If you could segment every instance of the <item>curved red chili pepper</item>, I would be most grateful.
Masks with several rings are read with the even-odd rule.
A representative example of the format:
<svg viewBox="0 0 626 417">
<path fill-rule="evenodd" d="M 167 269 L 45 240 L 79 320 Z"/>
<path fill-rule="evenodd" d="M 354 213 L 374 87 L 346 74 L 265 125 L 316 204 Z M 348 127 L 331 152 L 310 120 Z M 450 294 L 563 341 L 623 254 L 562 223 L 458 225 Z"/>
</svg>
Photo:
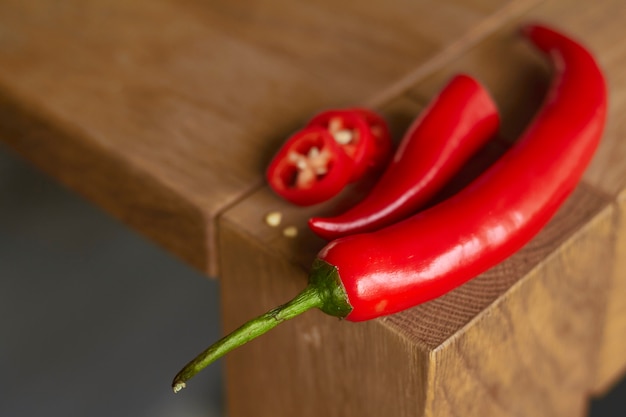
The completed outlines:
<svg viewBox="0 0 626 417">
<path fill-rule="evenodd" d="M 536 46 L 550 56 L 555 67 L 556 75 L 543 106 L 533 121 L 513 147 L 485 172 L 467 187 L 451 198 L 405 221 L 369 234 L 362 234 L 336 240 L 322 250 L 318 258 L 336 270 L 340 277 L 352 309 L 346 319 L 359 321 L 394 313 L 440 296 L 505 259 L 523 246 L 545 225 L 576 186 L 600 140 L 605 122 L 607 96 L 604 78 L 593 57 L 579 44 L 548 28 L 541 26 L 527 26 L 523 32 Z"/>
<path fill-rule="evenodd" d="M 395 156 L 369 194 L 362 201 L 338 216 L 327 218 L 314 217 L 309 220 L 309 227 L 318 235 L 328 240 L 351 234 L 375 230 L 409 216 L 429 201 L 453 177 L 474 153 L 496 134 L 499 126 L 498 109 L 487 91 L 474 79 L 466 75 L 460 75 L 453 78 L 448 84 L 420 115 L 408 130 L 397 150 Z"/>
<path fill-rule="evenodd" d="M 319 308 L 325 313 L 355 321 L 371 319 L 403 310 L 440 296 L 500 262 L 522 247 L 547 223 L 578 183 L 600 140 L 605 124 L 607 97 L 604 77 L 591 54 L 576 42 L 546 27 L 534 25 L 526 27 L 522 33 L 551 58 L 556 74 L 544 104 L 522 136 L 499 160 L 467 187 L 451 198 L 406 220 L 375 232 L 353 235 L 335 240 L 322 249 L 311 271 L 309 284 L 304 291 L 291 301 L 247 323 L 203 352 L 175 377 L 173 387 L 176 392 L 185 386 L 185 381 L 209 364 L 229 351 L 266 332 L 281 322 L 312 308 Z"/>
<path fill-rule="evenodd" d="M 308 127 L 296 133 L 289 138 L 274 157 L 267 170 L 266 177 L 269 185 L 276 193 L 290 202 L 298 205 L 305 206 L 316 204 L 327 200 L 339 193 L 349 181 L 353 172 L 353 163 L 326 129 L 319 127 Z"/>
<path fill-rule="evenodd" d="M 344 150 L 354 161 L 354 170 L 351 181 L 361 180 L 365 173 L 386 161 L 391 149 L 391 140 L 384 121 L 372 112 L 365 109 L 353 108 L 355 109 L 331 110 L 325 111 L 315 116 L 308 122 L 307 126 L 318 126 L 327 129 Z"/>
</svg>

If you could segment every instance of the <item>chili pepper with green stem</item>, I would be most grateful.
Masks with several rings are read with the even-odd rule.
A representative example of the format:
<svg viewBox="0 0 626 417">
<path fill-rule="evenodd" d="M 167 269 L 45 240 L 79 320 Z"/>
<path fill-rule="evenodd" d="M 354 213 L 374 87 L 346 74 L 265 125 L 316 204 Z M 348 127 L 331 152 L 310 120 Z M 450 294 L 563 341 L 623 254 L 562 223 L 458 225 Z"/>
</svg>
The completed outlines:
<svg viewBox="0 0 626 417">
<path fill-rule="evenodd" d="M 309 286 L 293 300 L 245 324 L 207 349 L 183 368 L 173 381 L 174 392 L 183 389 L 186 381 L 206 366 L 231 350 L 264 333 L 284 321 L 312 308 L 319 308 L 325 313 L 352 321 L 368 320 L 401 311 L 440 296 L 497 264 L 517 251 L 542 229 L 574 189 L 591 159 L 602 135 L 606 117 L 607 95 L 604 77 L 592 55 L 577 42 L 545 26 L 533 25 L 524 27 L 523 34 L 551 59 L 555 72 L 549 91 L 538 113 L 519 139 L 502 157 L 465 188 L 450 198 L 405 220 L 374 232 L 352 235 L 332 241 L 320 251 L 310 272 Z"/>
</svg>

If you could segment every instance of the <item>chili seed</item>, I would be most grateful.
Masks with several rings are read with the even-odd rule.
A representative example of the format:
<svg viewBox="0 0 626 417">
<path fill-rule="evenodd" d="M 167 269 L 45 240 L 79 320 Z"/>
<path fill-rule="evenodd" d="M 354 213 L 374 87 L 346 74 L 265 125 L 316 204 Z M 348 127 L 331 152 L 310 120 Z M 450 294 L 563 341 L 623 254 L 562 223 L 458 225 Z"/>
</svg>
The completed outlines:
<svg viewBox="0 0 626 417">
<path fill-rule="evenodd" d="M 282 220 L 282 213 L 277 211 L 273 211 L 273 212 L 268 213 L 265 218 L 265 221 L 267 225 L 271 227 L 275 227 L 279 226 Z"/>
<path fill-rule="evenodd" d="M 343 125 L 343 122 L 341 118 L 337 117 L 333 118 L 329 121 L 328 130 L 332 133 L 336 132 L 342 129 Z"/>
<path fill-rule="evenodd" d="M 344 129 L 338 131 L 333 133 L 334 138 L 336 142 L 342 145 L 345 145 L 351 142 L 353 138 L 353 134 L 350 130 Z"/>
<path fill-rule="evenodd" d="M 312 147 L 309 151 L 307 155 L 308 158 L 315 158 L 319 157 L 320 153 L 320 149 L 317 147 Z"/>
<path fill-rule="evenodd" d="M 302 159 L 301 159 L 296 162 L 297 169 L 303 170 L 307 168 L 307 164 L 306 160 Z"/>
<path fill-rule="evenodd" d="M 288 226 L 283 230 L 283 234 L 285 237 L 292 238 L 296 237 L 298 234 L 298 229 L 294 226 Z"/>
</svg>

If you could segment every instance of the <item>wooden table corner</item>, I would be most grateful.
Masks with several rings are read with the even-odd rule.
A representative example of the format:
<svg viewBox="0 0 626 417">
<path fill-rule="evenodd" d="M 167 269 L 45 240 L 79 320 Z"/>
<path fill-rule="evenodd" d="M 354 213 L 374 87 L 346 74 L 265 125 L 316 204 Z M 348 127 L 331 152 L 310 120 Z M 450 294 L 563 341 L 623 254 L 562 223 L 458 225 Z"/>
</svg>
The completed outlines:
<svg viewBox="0 0 626 417">
<path fill-rule="evenodd" d="M 329 203 L 304 209 L 288 205 L 265 186 L 262 172 L 284 138 L 322 108 L 359 104 L 373 106 L 388 119 L 396 142 L 433 95 L 456 73 L 467 72 L 479 78 L 493 95 L 503 115 L 502 143 L 514 141 L 540 105 L 551 75 L 543 59 L 514 34 L 522 21 L 538 20 L 553 24 L 586 42 L 607 74 L 610 90 L 609 118 L 604 140 L 578 188 L 547 227 L 518 253 L 465 285 L 436 300 L 395 315 L 360 324 L 334 320 L 314 310 L 232 353 L 226 359 L 228 410 L 230 416 L 328 415 L 337 416 L 561 416 L 584 415 L 590 397 L 604 394 L 626 371 L 626 156 L 624 111 L 626 106 L 626 42 L 622 42 L 626 5 L 622 0 L 597 0 L 592 8 L 582 8 L 576 0 L 509 0 L 349 2 L 228 1 L 68 2 L 9 0 L 0 3 L 0 139 L 37 167 L 206 274 L 220 279 L 224 331 L 291 298 L 304 286 L 309 265 L 324 242 L 305 227 L 310 215 L 337 211 L 360 191 L 357 185 Z M 501 152 L 497 147 L 475 157 L 476 166 L 484 166 Z M 273 228 L 264 221 L 266 213 L 281 211 L 283 223 Z M 295 227 L 297 235 L 285 235 L 285 227 Z"/>
</svg>

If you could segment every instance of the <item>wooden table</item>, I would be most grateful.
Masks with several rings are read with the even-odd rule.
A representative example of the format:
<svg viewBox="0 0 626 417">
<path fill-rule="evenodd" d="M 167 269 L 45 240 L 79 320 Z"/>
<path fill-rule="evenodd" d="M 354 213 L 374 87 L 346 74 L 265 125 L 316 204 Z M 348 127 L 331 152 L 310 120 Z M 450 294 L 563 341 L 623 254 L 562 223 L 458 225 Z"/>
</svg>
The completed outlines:
<svg viewBox="0 0 626 417">
<path fill-rule="evenodd" d="M 0 138 L 41 169 L 211 276 L 221 278 L 224 329 L 228 330 L 293 296 L 305 283 L 307 267 L 323 243 L 305 228 L 310 214 L 331 211 L 339 202 L 303 209 L 287 205 L 265 187 L 262 174 L 269 159 L 285 137 L 321 108 L 360 104 L 375 107 L 389 119 L 396 140 L 433 95 L 457 72 L 468 72 L 482 80 L 496 98 L 503 115 L 502 139 L 514 140 L 538 107 L 550 77 L 544 60 L 514 34 L 520 22 L 540 19 L 579 37 L 594 51 L 608 76 L 611 97 L 608 128 L 600 148 L 578 189 L 550 224 L 518 254 L 450 294 L 400 314 L 361 324 L 340 322 L 315 311 L 286 324 L 226 357 L 229 414 L 233 417 L 293 415 L 392 416 L 567 416 L 583 414 L 590 395 L 602 393 L 626 371 L 626 147 L 623 143 L 626 88 L 625 3 L 621 0 L 597 0 L 591 8 L 574 0 L 420 0 L 291 2 L 286 0 L 239 1 L 155 0 L 150 2 L 7 0 L 0 3 Z M 270 228 L 263 218 L 272 209 L 285 214 L 281 227 Z M 283 236 L 285 226 L 295 226 L 299 232 L 295 239 Z"/>
</svg>

